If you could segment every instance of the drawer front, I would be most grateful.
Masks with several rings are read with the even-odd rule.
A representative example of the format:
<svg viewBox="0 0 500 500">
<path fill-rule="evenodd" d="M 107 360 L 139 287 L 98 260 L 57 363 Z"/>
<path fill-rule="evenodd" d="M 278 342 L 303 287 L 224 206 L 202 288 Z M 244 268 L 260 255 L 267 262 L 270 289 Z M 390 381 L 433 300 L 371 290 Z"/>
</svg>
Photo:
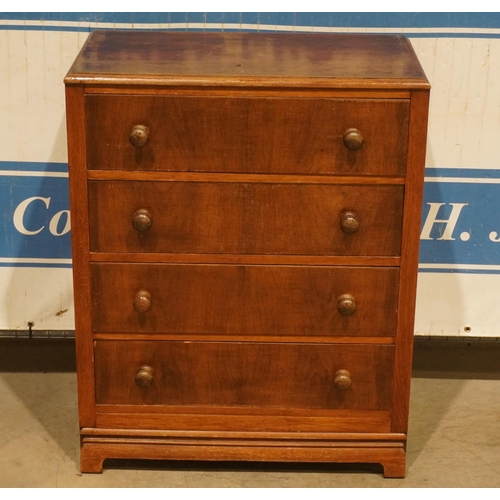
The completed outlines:
<svg viewBox="0 0 500 500">
<path fill-rule="evenodd" d="M 406 151 L 408 139 L 409 100 L 337 99 L 304 98 L 296 99 L 269 98 L 87 95 L 85 99 L 88 168 L 93 169 L 210 172 L 299 173 L 357 175 L 404 175 L 406 166 Z M 343 141 L 346 131 L 353 128 L 359 130 L 363 139 L 362 147 L 357 150 L 348 149 Z M 130 139 L 130 133 L 135 137 L 135 146 Z"/>
<path fill-rule="evenodd" d="M 179 334 L 293 336 L 391 336 L 395 333 L 399 270 L 395 268 L 367 268 L 316 266 L 209 265 L 173 264 L 115 264 L 93 263 L 91 269 L 94 331 L 105 333 L 138 333 L 142 332 Z"/>
<path fill-rule="evenodd" d="M 349 186 L 293 184 L 258 184 L 248 183 L 93 181 L 89 183 L 90 228 L 91 250 L 95 252 L 134 252 L 270 254 L 398 256 L 400 251 L 403 193 L 403 186 Z"/>
<path fill-rule="evenodd" d="M 390 410 L 394 354 L 394 346 L 352 345 L 275 344 L 212 342 L 110 341 L 97 341 L 95 349 L 96 398 L 97 404 L 150 405 L 214 405 L 368 410 L 373 409 Z"/>
</svg>

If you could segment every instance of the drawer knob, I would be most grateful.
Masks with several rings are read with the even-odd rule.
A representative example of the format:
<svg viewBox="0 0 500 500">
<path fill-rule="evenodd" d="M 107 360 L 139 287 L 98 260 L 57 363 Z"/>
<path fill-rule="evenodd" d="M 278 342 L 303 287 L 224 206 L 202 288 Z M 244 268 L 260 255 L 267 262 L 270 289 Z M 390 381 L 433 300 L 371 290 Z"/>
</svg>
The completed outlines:
<svg viewBox="0 0 500 500">
<path fill-rule="evenodd" d="M 148 141 L 149 137 L 149 128 L 144 125 L 139 124 L 132 127 L 129 137 L 131 143 L 136 147 L 141 147 L 145 145 Z"/>
<path fill-rule="evenodd" d="M 349 372 L 344 369 L 340 369 L 342 370 L 338 370 L 335 374 L 334 383 L 336 388 L 343 391 L 349 389 L 352 383 L 351 377 Z"/>
<path fill-rule="evenodd" d="M 152 217 L 148 210 L 144 209 L 138 209 L 134 214 L 132 218 L 132 222 L 133 226 L 136 230 L 140 232 L 144 232 L 148 230 L 151 226 L 153 221 L 152 222 Z"/>
<path fill-rule="evenodd" d="M 354 297 L 350 294 L 342 294 L 337 298 L 338 304 L 338 309 L 341 314 L 347 316 L 351 315 L 355 312 L 356 308 L 356 303 Z"/>
<path fill-rule="evenodd" d="M 345 132 L 343 141 L 346 148 L 353 151 L 359 150 L 363 145 L 364 139 L 361 133 L 358 129 L 350 128 Z"/>
<path fill-rule="evenodd" d="M 359 218 L 357 214 L 351 211 L 346 211 L 341 215 L 340 220 L 340 226 L 343 232 L 347 234 L 352 234 L 357 232 L 359 228 L 360 223 Z"/>
<path fill-rule="evenodd" d="M 144 290 L 140 290 L 135 294 L 133 302 L 133 306 L 136 311 L 140 313 L 147 312 L 151 307 L 152 303 L 151 299 L 151 295 L 148 291 Z"/>
<path fill-rule="evenodd" d="M 135 382 L 138 387 L 145 388 L 151 386 L 153 381 L 153 377 L 154 371 L 152 367 L 147 365 L 144 365 L 139 368 L 136 373 L 135 378 Z"/>
</svg>

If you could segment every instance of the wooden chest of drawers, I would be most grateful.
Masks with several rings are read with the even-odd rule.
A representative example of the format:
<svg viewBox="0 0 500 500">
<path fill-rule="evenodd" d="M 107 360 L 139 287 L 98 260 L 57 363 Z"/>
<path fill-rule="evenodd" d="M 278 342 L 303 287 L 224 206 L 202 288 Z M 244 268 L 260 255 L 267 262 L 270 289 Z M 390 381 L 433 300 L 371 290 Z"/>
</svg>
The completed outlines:
<svg viewBox="0 0 500 500">
<path fill-rule="evenodd" d="M 380 462 L 385 476 L 404 477 L 421 204 L 425 154 L 429 85 L 406 38 L 380 35 L 162 33 L 98 31 L 92 34 L 66 77 L 67 109 L 82 472 L 101 472 L 105 458 L 339 462 Z"/>
</svg>

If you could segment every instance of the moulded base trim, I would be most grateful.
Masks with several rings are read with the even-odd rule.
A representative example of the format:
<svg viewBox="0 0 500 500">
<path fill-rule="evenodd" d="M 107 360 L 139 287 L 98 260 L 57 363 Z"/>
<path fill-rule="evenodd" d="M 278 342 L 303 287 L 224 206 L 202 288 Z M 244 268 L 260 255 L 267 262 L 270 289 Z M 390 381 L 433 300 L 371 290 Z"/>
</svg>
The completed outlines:
<svg viewBox="0 0 500 500">
<path fill-rule="evenodd" d="M 380 463 L 384 469 L 384 477 L 403 478 L 406 472 L 406 464 L 405 441 L 376 440 L 370 441 L 341 440 L 287 439 L 244 439 L 198 438 L 119 436 L 94 436 L 82 437 L 81 458 L 81 473 L 102 473 L 104 459 L 192 460 L 227 461 L 296 462 L 349 463 Z"/>
</svg>

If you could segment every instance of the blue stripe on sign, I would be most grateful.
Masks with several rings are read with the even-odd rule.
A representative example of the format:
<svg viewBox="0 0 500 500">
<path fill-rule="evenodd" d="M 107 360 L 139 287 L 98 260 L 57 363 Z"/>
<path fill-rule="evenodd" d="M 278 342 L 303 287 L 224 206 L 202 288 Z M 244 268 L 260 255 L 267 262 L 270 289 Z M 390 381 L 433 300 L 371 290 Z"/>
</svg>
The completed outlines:
<svg viewBox="0 0 500 500">
<path fill-rule="evenodd" d="M 236 12 L 222 13 L 211 12 L 203 13 L 198 12 L 150 13 L 102 12 L 94 13 L 59 12 L 45 13 L 8 13 L 0 13 L 0 20 L 67 22 L 98 23 L 157 24 L 180 23 L 208 23 L 253 24 L 297 26 L 328 27 L 395 28 L 500 28 L 500 12 L 389 12 L 326 12 L 274 13 L 270 12 L 260 13 Z"/>
<path fill-rule="evenodd" d="M 441 268 L 427 269 L 419 267 L 418 273 L 445 273 L 450 274 L 448 273 L 473 274 L 500 274 L 500 269 L 483 269 L 479 270 L 466 268 L 462 269 L 454 268 Z"/>
<path fill-rule="evenodd" d="M 7 31 L 40 31 L 63 32 L 82 32 L 89 33 L 96 30 L 107 30 L 111 29 L 116 30 L 153 31 L 170 31 L 177 32 L 181 31 L 198 32 L 263 32 L 289 32 L 289 29 L 280 29 L 275 25 L 261 25 L 257 28 L 249 27 L 243 24 L 242 28 L 222 28 L 218 25 L 206 25 L 202 28 L 196 28 L 172 27 L 168 28 L 164 26 L 159 28 L 153 27 L 149 28 L 145 27 L 126 27 L 120 26 L 111 28 L 106 26 L 93 25 L 83 26 L 19 25 L 2 25 L 0 20 L 0 30 Z M 387 34 L 396 35 L 403 35 L 409 38 L 459 38 L 496 39 L 500 38 L 500 33 L 479 33 L 472 31 L 464 33 L 444 32 L 422 32 L 414 31 L 402 27 L 400 31 L 392 31 Z M 371 33 L 370 28 L 364 28 L 360 27 L 358 31 L 354 28 L 350 28 L 349 33 L 355 34 Z M 321 32 L 321 27 L 315 27 L 316 32 Z M 308 31 L 304 29 L 300 29 L 301 34 Z M 294 28 L 294 26 L 283 26 L 283 28 Z M 380 34 L 380 31 L 372 31 L 376 34 Z M 296 31 L 299 32 L 298 26 Z"/>
<path fill-rule="evenodd" d="M 93 30 L 88 26 L 82 26 L 84 27 L 76 26 L 37 26 L 15 25 L 0 25 L 0 30 L 7 31 L 42 31 L 65 32 L 90 32 Z"/>
<path fill-rule="evenodd" d="M 451 272 L 485 274 L 500 274 L 500 199 L 498 192 L 499 170 L 429 168 L 426 173 L 437 181 L 425 182 L 420 252 L 420 272 Z M 61 174 L 68 169 L 65 163 L 0 162 L 0 166 L 6 171 L 10 171 L 9 175 L 0 175 L 0 210 L 3 215 L 3 236 L 0 240 L 0 266 L 70 267 L 71 254 L 69 217 L 68 177 L 48 176 L 51 170 Z M 37 259 L 56 259 L 52 262 L 41 262 Z"/>
<path fill-rule="evenodd" d="M 425 177 L 452 178 L 469 178 L 500 179 L 500 169 L 487 169 L 465 168 L 450 168 L 428 167 L 425 170 Z"/>
<path fill-rule="evenodd" d="M 34 162 L 12 161 L 0 161 L 0 171 L 14 171 L 43 172 L 68 172 L 68 163 L 50 162 Z"/>
<path fill-rule="evenodd" d="M 42 263 L 38 263 L 34 261 L 27 263 L 28 262 L 19 263 L 11 262 L 13 263 L 4 262 L 0 262 L 0 267 L 13 267 L 20 268 L 18 267 L 26 268 L 24 267 L 42 268 L 40 267 L 47 268 L 66 268 L 71 269 L 73 264 L 60 263 L 54 262 L 46 263 L 48 262 Z"/>
</svg>

